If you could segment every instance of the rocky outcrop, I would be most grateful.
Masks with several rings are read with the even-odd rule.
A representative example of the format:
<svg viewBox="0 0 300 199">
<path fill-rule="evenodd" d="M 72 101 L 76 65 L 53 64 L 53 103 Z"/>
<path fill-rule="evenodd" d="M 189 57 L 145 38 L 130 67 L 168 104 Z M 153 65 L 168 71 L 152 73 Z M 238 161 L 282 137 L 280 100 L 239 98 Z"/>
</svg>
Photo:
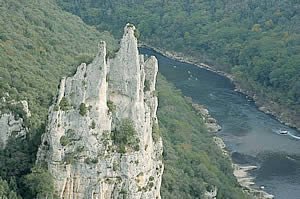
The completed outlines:
<svg viewBox="0 0 300 199">
<path fill-rule="evenodd" d="M 9 111 L 5 113 L 1 113 L 1 110 L 0 113 L 0 148 L 4 149 L 6 147 L 7 143 L 10 138 L 25 138 L 28 131 L 28 129 L 24 124 L 24 119 L 13 113 L 14 112 Z M 25 113 L 27 117 L 30 117 L 31 115 L 29 110 L 27 101 L 23 100 L 25 101 L 21 101 L 18 103 L 14 102 L 10 102 L 10 104 L 15 105 L 22 105 Z M 2 103 L 6 104 L 8 103 L 5 98 L 1 98 Z"/>
<path fill-rule="evenodd" d="M 217 120 L 210 115 L 208 110 L 206 109 L 202 106 L 198 104 L 192 104 L 193 109 L 196 111 L 197 115 L 200 115 L 202 118 L 204 122 L 205 126 L 208 131 L 212 133 L 216 133 L 221 130 L 221 126 L 219 124 L 218 126 Z M 188 99 L 188 101 L 192 101 L 190 100 Z"/>
<path fill-rule="evenodd" d="M 88 198 L 92 199 L 123 198 L 160 198 L 160 189 L 163 170 L 162 157 L 162 138 L 155 139 L 158 127 L 156 113 L 158 103 L 157 98 L 154 94 L 158 62 L 154 56 L 145 61 L 143 56 L 139 55 L 137 47 L 137 40 L 134 35 L 135 27 L 128 23 L 125 28 L 119 51 L 115 54 L 106 52 L 106 42 L 99 43 L 99 53 L 90 65 L 83 64 L 78 67 L 76 74 L 61 81 L 58 96 L 55 104 L 50 107 L 46 132 L 42 137 L 42 144 L 39 149 L 37 157 L 37 163 L 46 166 L 54 177 L 56 192 L 60 198 Z"/>
<path fill-rule="evenodd" d="M 9 139 L 9 138 L 14 137 L 12 138 L 17 138 L 21 137 L 25 138 L 26 134 L 28 130 L 27 129 L 24 125 L 23 123 L 23 119 L 17 117 L 12 113 L 1 114 L 1 110 L 0 112 L 0 148 L 5 148 Z"/>
</svg>

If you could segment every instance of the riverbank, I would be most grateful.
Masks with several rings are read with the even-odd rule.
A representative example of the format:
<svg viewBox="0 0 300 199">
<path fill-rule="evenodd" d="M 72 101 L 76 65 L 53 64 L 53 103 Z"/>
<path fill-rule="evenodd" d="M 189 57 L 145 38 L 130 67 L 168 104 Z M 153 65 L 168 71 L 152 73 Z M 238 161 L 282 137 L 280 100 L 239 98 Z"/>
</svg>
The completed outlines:
<svg viewBox="0 0 300 199">
<path fill-rule="evenodd" d="M 140 47 L 151 49 L 165 56 L 178 61 L 187 63 L 192 64 L 205 69 L 211 71 L 227 78 L 231 80 L 231 81 L 235 86 L 235 91 L 241 93 L 245 95 L 249 98 L 254 101 L 259 110 L 267 114 L 274 116 L 277 120 L 286 125 L 296 129 L 300 131 L 300 118 L 298 118 L 295 110 L 291 110 L 281 107 L 275 102 L 266 101 L 256 95 L 253 91 L 243 89 L 234 78 L 231 74 L 218 70 L 211 66 L 205 64 L 195 57 L 187 56 L 182 53 L 173 52 L 154 47 L 150 45 L 141 43 L 143 44 L 139 44 Z"/>
<path fill-rule="evenodd" d="M 236 178 L 238 182 L 243 188 L 243 190 L 249 194 L 251 196 L 256 199 L 273 199 L 275 195 L 272 195 L 264 191 L 259 188 L 253 188 L 254 185 L 255 187 L 255 181 L 254 183 L 255 178 L 249 175 L 249 171 L 254 170 L 252 169 L 257 169 L 257 166 L 244 166 L 232 163 L 233 171 L 234 169 L 233 173 Z M 212 117 L 209 113 L 209 111 L 202 106 L 197 104 L 192 104 L 193 109 L 195 110 L 197 114 L 201 115 L 209 132 L 214 134 L 215 136 L 217 132 L 221 130 L 221 126 L 217 124 L 217 120 Z M 214 136 L 213 138 L 216 145 L 222 150 L 223 154 L 232 160 L 230 156 L 228 151 L 226 150 L 226 146 L 223 140 L 219 137 Z M 191 98 L 185 96 L 186 101 L 191 104 Z"/>
</svg>

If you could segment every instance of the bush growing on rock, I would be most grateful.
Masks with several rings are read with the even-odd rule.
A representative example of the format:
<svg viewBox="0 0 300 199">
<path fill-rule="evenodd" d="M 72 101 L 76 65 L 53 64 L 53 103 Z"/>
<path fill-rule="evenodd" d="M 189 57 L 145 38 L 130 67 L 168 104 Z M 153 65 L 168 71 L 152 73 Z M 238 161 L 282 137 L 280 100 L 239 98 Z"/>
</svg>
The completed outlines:
<svg viewBox="0 0 300 199">
<path fill-rule="evenodd" d="M 112 112 L 116 110 L 116 105 L 114 104 L 113 103 L 111 100 L 108 100 L 107 103 L 108 109 L 109 107 L 109 112 Z"/>
<path fill-rule="evenodd" d="M 140 31 L 137 29 L 135 29 L 134 32 L 134 36 L 137 38 L 141 37 L 140 36 Z"/>
<path fill-rule="evenodd" d="M 154 142 L 157 142 L 158 141 L 160 137 L 160 133 L 159 129 L 158 124 L 154 122 L 152 126 L 152 138 Z"/>
<path fill-rule="evenodd" d="M 115 143 L 120 144 L 126 144 L 124 145 L 131 144 L 135 144 L 136 142 L 135 136 L 137 133 L 134 127 L 133 121 L 130 119 L 125 119 L 121 121 L 120 128 L 114 132 L 113 139 Z"/>
<path fill-rule="evenodd" d="M 150 84 L 149 80 L 146 79 L 144 83 L 144 92 L 149 91 L 150 91 Z"/>
<path fill-rule="evenodd" d="M 69 142 L 68 137 L 66 136 L 62 136 L 60 139 L 60 143 L 62 146 L 66 146 Z"/>
<path fill-rule="evenodd" d="M 85 116 L 86 116 L 87 112 L 87 109 L 85 104 L 83 103 L 81 103 L 79 109 L 79 111 L 80 115 Z"/>
<path fill-rule="evenodd" d="M 62 111 L 63 110 L 64 111 L 69 110 L 69 105 L 70 105 L 66 97 L 62 97 L 62 98 L 59 105 Z"/>
</svg>

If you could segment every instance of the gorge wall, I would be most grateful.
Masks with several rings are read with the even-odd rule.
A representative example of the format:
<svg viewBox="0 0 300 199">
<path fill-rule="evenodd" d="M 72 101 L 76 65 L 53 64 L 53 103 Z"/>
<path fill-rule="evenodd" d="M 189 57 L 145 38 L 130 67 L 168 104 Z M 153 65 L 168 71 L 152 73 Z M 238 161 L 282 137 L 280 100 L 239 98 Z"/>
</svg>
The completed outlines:
<svg viewBox="0 0 300 199">
<path fill-rule="evenodd" d="M 156 113 L 158 102 L 155 92 L 156 75 L 158 70 L 158 63 L 155 57 L 150 57 L 145 61 L 143 56 L 139 55 L 137 47 L 137 40 L 135 36 L 135 27 L 128 23 L 125 28 L 119 51 L 115 53 L 107 53 L 105 41 L 99 44 L 99 52 L 94 60 L 88 65 L 84 63 L 79 66 L 74 76 L 62 79 L 55 104 L 50 107 L 46 132 L 42 137 L 42 142 L 37 155 L 37 163 L 47 167 L 54 178 L 56 192 L 59 198 L 89 198 L 93 199 L 120 198 L 160 198 L 160 190 L 162 175 L 164 167 L 162 161 L 162 141 L 158 134 L 158 125 Z"/>
</svg>

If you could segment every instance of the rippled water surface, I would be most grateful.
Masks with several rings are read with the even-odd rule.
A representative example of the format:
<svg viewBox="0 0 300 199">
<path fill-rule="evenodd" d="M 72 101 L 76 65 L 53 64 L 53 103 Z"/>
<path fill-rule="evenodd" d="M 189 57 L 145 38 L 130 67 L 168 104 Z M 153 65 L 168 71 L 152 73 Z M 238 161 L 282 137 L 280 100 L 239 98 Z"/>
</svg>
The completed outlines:
<svg viewBox="0 0 300 199">
<path fill-rule="evenodd" d="M 169 59 L 151 50 L 145 49 L 140 49 L 141 53 L 149 55 L 155 55 L 159 61 L 159 70 L 167 79 L 175 84 L 177 88 L 181 89 L 184 95 L 192 97 L 194 102 L 204 105 L 210 111 L 211 115 L 217 119 L 222 128 L 218 135 L 224 139 L 228 149 L 232 154 L 233 161 L 240 164 L 257 165 L 259 168 L 250 173 L 256 178 L 256 186 L 264 185 L 266 191 L 276 196 L 275 199 L 300 199 L 300 133 L 295 130 L 283 125 L 272 117 L 257 110 L 253 102 L 249 101 L 245 96 L 233 91 L 234 87 L 228 79 L 206 70 L 197 67 L 193 65 L 179 62 Z M 290 131 L 290 135 L 281 135 L 277 132 L 281 129 Z"/>
</svg>

